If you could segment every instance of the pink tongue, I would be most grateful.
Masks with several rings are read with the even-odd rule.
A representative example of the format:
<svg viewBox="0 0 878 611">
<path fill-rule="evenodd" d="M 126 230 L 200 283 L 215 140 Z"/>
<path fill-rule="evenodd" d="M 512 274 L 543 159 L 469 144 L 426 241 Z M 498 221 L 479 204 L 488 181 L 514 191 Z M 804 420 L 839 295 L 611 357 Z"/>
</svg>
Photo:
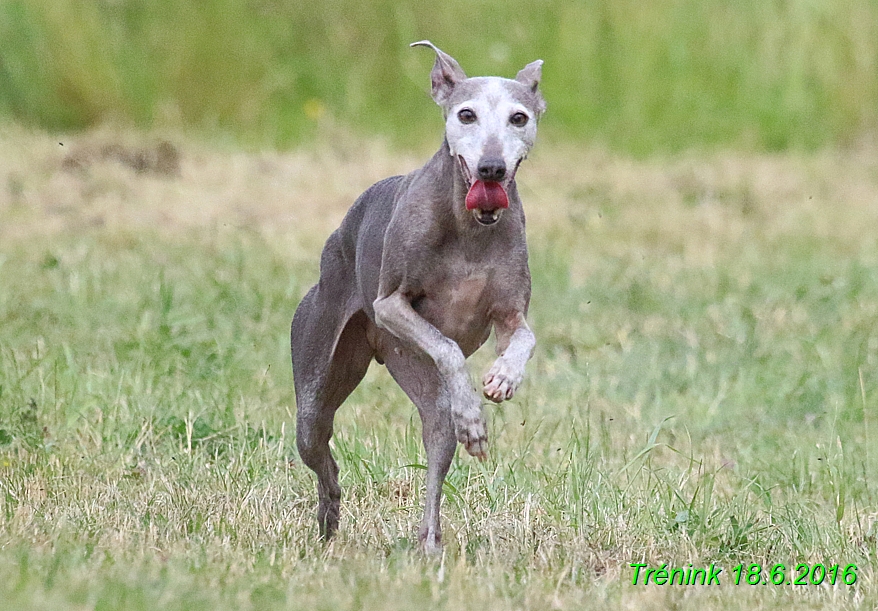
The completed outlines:
<svg viewBox="0 0 878 611">
<path fill-rule="evenodd" d="M 466 197 L 466 206 L 467 210 L 479 209 L 490 212 L 500 208 L 508 208 L 508 197 L 501 183 L 478 180 L 470 187 Z"/>
</svg>

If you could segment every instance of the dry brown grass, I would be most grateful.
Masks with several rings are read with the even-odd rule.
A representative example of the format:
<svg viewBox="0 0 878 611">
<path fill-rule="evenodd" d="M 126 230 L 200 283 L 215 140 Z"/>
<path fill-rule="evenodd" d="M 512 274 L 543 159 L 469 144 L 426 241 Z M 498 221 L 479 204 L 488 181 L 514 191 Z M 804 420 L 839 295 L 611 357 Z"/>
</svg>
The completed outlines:
<svg viewBox="0 0 878 611">
<path fill-rule="evenodd" d="M 143 136 L 111 129 L 59 138 L 6 126 L 0 138 L 0 238 L 52 235 L 79 227 L 138 228 L 170 232 L 202 227 L 240 227 L 299 242 L 311 251 L 337 226 L 348 207 L 365 188 L 382 178 L 412 170 L 425 162 L 431 152 L 394 153 L 379 141 L 364 141 L 339 133 L 328 134 L 324 145 L 288 152 L 245 152 L 208 146 L 191 140 Z M 814 240 L 827 240 L 852 249 L 867 239 L 863 226 L 878 226 L 878 149 L 868 143 L 849 151 L 827 151 L 812 155 L 723 152 L 639 161 L 600 149 L 542 142 L 531 160 L 525 164 L 519 179 L 530 227 L 537 236 L 560 231 L 574 238 L 584 233 L 622 233 L 618 248 L 627 250 L 631 241 L 679 253 L 687 263 L 711 265 L 718 249 L 742 249 L 755 231 L 768 241 L 806 233 Z M 169 140 L 179 155 L 179 174 L 138 170 L 125 157 Z"/>
</svg>

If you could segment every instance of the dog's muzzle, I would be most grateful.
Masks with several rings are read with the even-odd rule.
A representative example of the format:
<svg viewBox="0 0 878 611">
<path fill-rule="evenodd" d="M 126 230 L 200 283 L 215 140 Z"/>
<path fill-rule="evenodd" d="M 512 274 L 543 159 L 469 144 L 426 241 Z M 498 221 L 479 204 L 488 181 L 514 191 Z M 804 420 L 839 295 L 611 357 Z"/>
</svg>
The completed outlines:
<svg viewBox="0 0 878 611">
<path fill-rule="evenodd" d="M 469 185 L 469 189 L 465 201 L 467 210 L 471 211 L 476 221 L 485 226 L 492 225 L 498 221 L 509 204 L 506 186 L 509 181 L 500 182 L 495 180 L 486 180 L 481 178 L 473 179 L 466 163 L 462 157 L 458 157 L 464 177 Z M 480 166 L 479 171 L 480 176 L 484 174 L 483 170 Z M 505 175 L 505 165 L 503 174 Z"/>
</svg>

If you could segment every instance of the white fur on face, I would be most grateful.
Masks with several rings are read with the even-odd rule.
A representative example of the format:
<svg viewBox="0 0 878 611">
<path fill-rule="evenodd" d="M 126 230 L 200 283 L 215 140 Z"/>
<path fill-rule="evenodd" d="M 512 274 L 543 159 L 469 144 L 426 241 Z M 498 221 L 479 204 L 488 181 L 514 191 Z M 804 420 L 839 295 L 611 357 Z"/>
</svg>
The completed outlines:
<svg viewBox="0 0 878 611">
<path fill-rule="evenodd" d="M 454 104 L 448 111 L 446 122 L 446 135 L 452 155 L 462 157 L 468 167 L 471 180 L 475 180 L 479 161 L 485 154 L 501 157 L 505 162 L 507 173 L 504 183 L 510 182 L 520 161 L 526 157 L 535 140 L 537 128 L 537 118 L 535 110 L 527 107 L 512 96 L 504 79 L 499 77 L 478 77 L 470 80 L 482 82 L 472 98 Z M 464 109 L 470 109 L 476 116 L 476 121 L 467 125 L 461 122 L 457 114 Z M 510 119 L 518 111 L 528 116 L 527 124 L 520 127 L 511 124 Z"/>
</svg>

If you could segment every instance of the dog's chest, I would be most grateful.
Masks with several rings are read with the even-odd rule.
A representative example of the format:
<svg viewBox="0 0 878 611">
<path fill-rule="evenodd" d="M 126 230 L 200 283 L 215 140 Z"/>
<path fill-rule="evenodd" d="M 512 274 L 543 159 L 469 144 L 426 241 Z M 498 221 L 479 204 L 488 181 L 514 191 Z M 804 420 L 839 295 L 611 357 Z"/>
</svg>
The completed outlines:
<svg viewBox="0 0 878 611">
<path fill-rule="evenodd" d="M 447 267 L 436 271 L 436 283 L 426 285 L 431 288 L 415 302 L 415 308 L 425 319 L 436 327 L 446 336 L 458 343 L 465 354 L 473 353 L 487 338 L 490 332 L 491 284 L 492 275 L 488 269 L 471 269 L 464 265 L 457 267 Z"/>
</svg>

